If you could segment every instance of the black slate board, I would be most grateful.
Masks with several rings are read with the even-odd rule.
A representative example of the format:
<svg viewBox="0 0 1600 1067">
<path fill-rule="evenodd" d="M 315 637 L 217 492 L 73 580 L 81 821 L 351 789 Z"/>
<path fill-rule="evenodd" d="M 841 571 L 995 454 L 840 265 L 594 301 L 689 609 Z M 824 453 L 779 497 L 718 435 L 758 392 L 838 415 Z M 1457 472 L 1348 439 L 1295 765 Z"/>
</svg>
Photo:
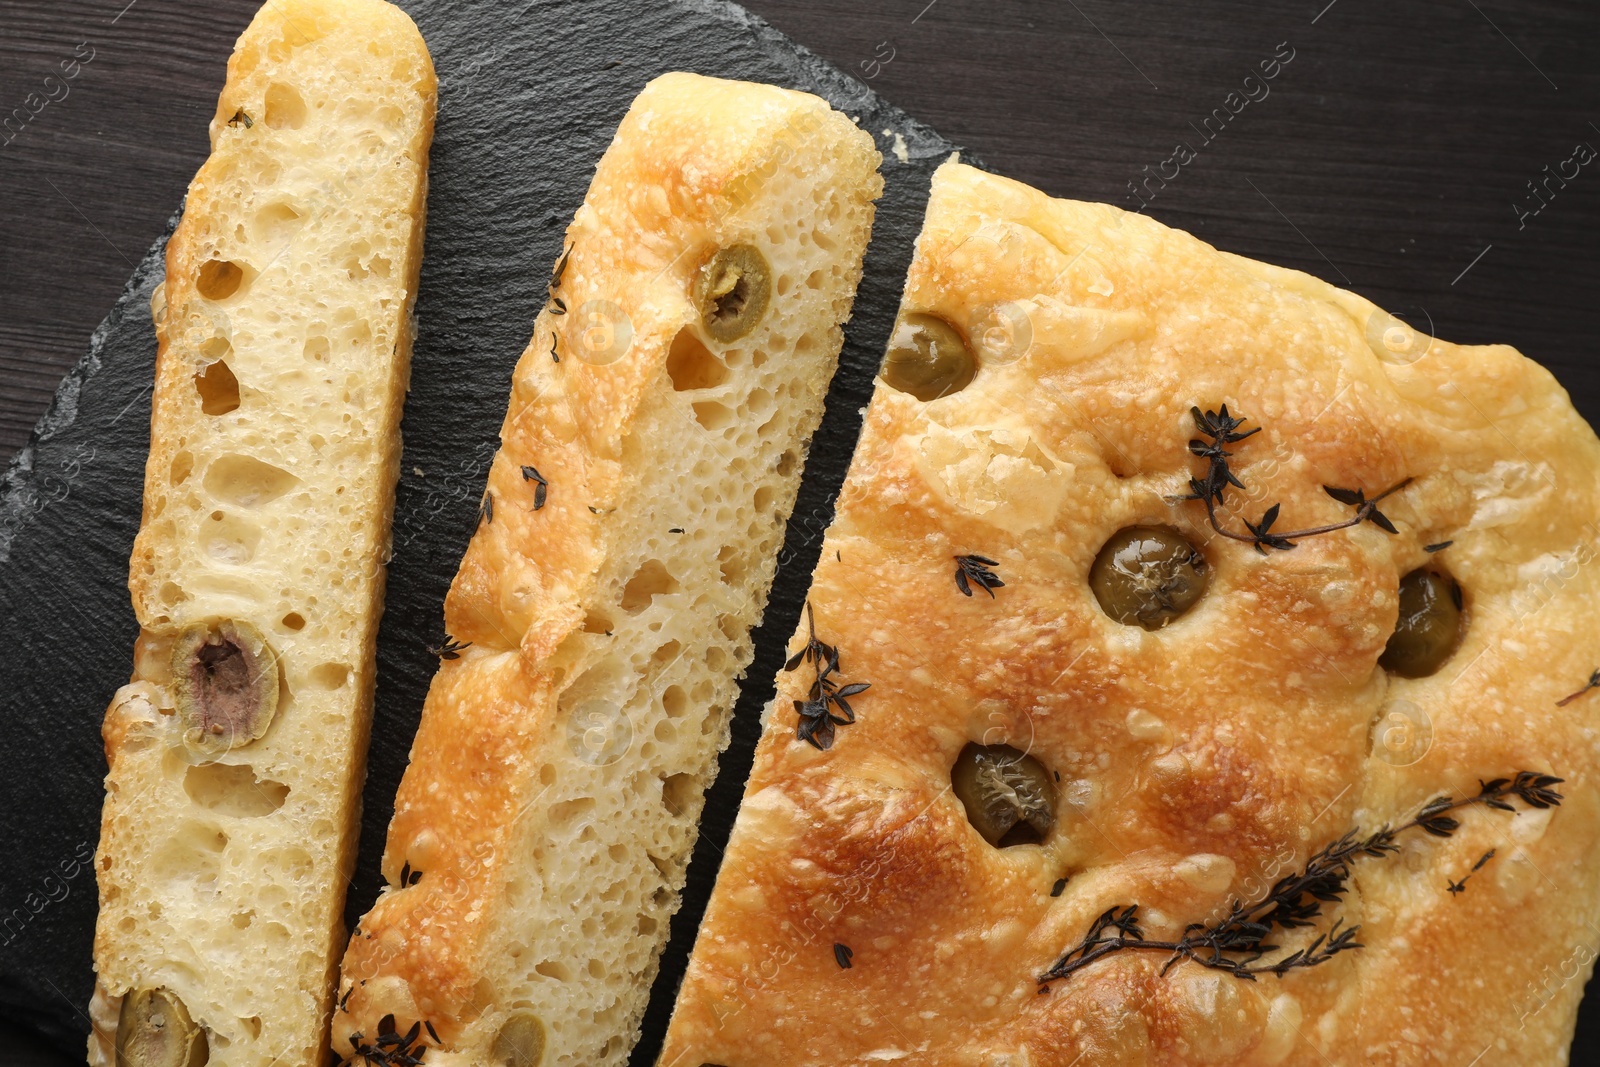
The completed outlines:
<svg viewBox="0 0 1600 1067">
<path fill-rule="evenodd" d="M 735 5 L 714 0 L 572 0 L 499 10 L 461 0 L 404 2 L 429 43 L 440 79 L 439 118 L 431 158 L 427 240 L 417 307 L 420 324 L 403 427 L 405 450 L 398 492 L 359 863 L 346 911 L 351 926 L 379 892 L 378 864 L 394 797 L 436 661 L 425 649 L 442 634 L 442 600 L 470 536 L 516 360 L 524 348 L 567 223 L 584 197 L 593 169 L 635 93 L 659 73 L 677 69 L 772 83 L 819 93 L 874 135 L 884 153 L 884 184 L 865 274 L 823 424 L 818 431 L 752 666 L 735 712 L 733 744 L 722 760 L 635 1062 L 653 1062 L 735 812 L 784 643 L 796 624 L 820 541 L 850 457 L 920 222 L 932 170 L 956 148 Z M 98 729 L 108 697 L 128 678 L 136 626 L 126 589 L 127 561 L 139 522 L 155 348 L 147 301 L 164 268 L 165 237 L 151 248 L 0 487 L 0 679 L 4 773 L 0 775 L 0 824 L 9 854 L 0 926 L 0 1013 L 36 1030 L 79 1063 L 86 1035 L 96 897 L 87 857 L 96 842 L 105 763 Z M 893 135 L 903 138 L 909 162 L 897 160 Z"/>
<path fill-rule="evenodd" d="M 502 7 L 406 2 L 431 42 L 443 84 L 416 370 L 406 426 L 408 446 L 381 649 L 379 707 L 360 877 L 351 893 L 354 914 L 376 893 L 375 859 L 432 663 L 419 649 L 438 634 L 439 603 L 467 536 L 512 365 L 525 340 L 560 233 L 629 98 L 654 73 L 674 67 L 820 89 L 872 131 L 899 129 L 914 154 L 908 167 L 885 155 L 889 184 L 839 378 L 815 450 L 759 648 L 690 875 L 690 884 L 636 1063 L 649 1062 L 732 815 L 780 644 L 789 631 L 849 452 L 916 226 L 929 171 L 950 147 L 736 8 L 712 3 L 548 2 Z M 65 1063 L 81 1063 L 95 888 L 79 858 L 94 846 L 103 762 L 96 734 L 105 699 L 125 677 L 134 627 L 124 588 L 126 557 L 137 521 L 153 342 L 143 304 L 160 266 L 158 241 L 0 490 L 0 732 L 9 761 L 0 777 L 0 825 L 11 848 L 0 882 L 0 1020 L 45 1032 Z M 1446 138 L 1404 139 L 1428 128 L 1419 114 L 1489 126 L 1472 138 L 1520 161 L 1535 133 L 1506 146 L 1507 119 L 1534 104 L 1504 83 L 1511 73 L 1534 79 L 1474 5 L 1457 13 L 1435 10 L 1323 20 L 1319 29 L 1335 35 L 1301 61 L 1315 77 L 1298 100 L 1309 116 L 1242 130 L 1230 166 L 1262 156 L 1287 177 L 1310 160 L 1333 173 L 1301 189 L 1312 232 L 1338 263 L 1367 267 L 1356 286 L 1404 312 L 1408 298 L 1452 293 L 1429 273 L 1439 253 L 1404 272 L 1360 241 L 1380 222 L 1391 227 L 1450 170 L 1457 195 L 1481 172 L 1475 157 L 1433 157 Z M 1123 49 L 1167 85 L 1173 67 L 1203 82 L 1207 60 L 1240 59 L 1220 43 L 1234 29 L 1284 24 L 1299 45 L 1305 18 L 1247 8 L 1146 9 L 1108 27 L 1120 46 L 1084 25 L 1078 46 L 1056 27 L 1046 57 L 997 32 L 1030 33 L 1043 5 L 1016 4 L 974 24 L 950 15 L 973 62 L 940 81 L 940 121 L 956 126 L 970 92 L 960 72 L 1021 64 L 1037 79 L 1070 78 L 1074 115 L 1043 107 L 1012 115 L 1009 130 L 1037 136 L 1031 166 L 1054 193 L 1118 201 L 1125 161 L 1113 150 L 1163 124 L 1181 131 L 1200 98 L 1181 90 L 1142 104 L 1122 84 L 1143 77 Z M 1472 276 L 1503 297 L 1443 333 L 1459 341 L 1515 340 L 1548 361 L 1593 415 L 1592 369 L 1570 339 L 1572 317 L 1550 319 L 1544 302 L 1520 298 L 1514 266 L 1495 272 L 1499 249 Z M 1342 278 L 1266 205 L 1241 224 L 1222 169 L 1154 212 L 1234 250 Z M 1417 211 L 1419 235 L 1476 235 L 1484 223 L 1457 197 L 1448 210 Z M 1558 295 L 1582 272 L 1549 274 L 1542 268 L 1580 250 L 1547 227 L 1544 260 L 1526 249 L 1520 262 Z M 1417 111 L 1449 72 L 1481 71 L 1465 110 Z M 1546 54 L 1523 42 L 1574 98 L 1584 96 L 1577 51 Z M 1599 1003 L 1583 1012 L 1571 1062 L 1590 1064 Z M 1374 128 L 1389 132 L 1384 147 L 1384 173 L 1360 167 Z M 1557 5 L 1537 4 L 1519 18 L 1553 38 Z M 0 1065 L 43 1059 L 5 1039 Z M 909 54 L 891 73 L 935 74 Z M 879 26 L 841 18 L 836 36 Z M 1329 100 L 1356 111 L 1325 121 Z M 931 32 L 950 0 L 915 28 Z M 1350 222 L 1351 240 L 1323 237 Z M 1548 114 L 1529 131 L 1557 128 Z M 860 56 L 877 40 L 862 30 Z M 1161 27 L 1126 39 L 1142 23 Z"/>
</svg>

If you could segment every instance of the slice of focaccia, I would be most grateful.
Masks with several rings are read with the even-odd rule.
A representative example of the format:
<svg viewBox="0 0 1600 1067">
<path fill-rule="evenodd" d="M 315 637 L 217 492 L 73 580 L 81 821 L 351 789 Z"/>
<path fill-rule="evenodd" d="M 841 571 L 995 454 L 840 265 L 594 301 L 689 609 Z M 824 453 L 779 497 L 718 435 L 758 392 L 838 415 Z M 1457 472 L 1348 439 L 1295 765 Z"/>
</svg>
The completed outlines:
<svg viewBox="0 0 1600 1067">
<path fill-rule="evenodd" d="M 519 361 L 477 528 L 444 607 L 448 638 L 397 798 L 382 868 L 390 886 L 355 930 L 343 964 L 334 1049 L 347 1056 L 401 1047 L 433 1064 L 598 1067 L 627 1060 L 681 888 L 703 801 L 761 615 L 806 452 L 834 371 L 881 183 L 872 139 L 817 97 L 772 87 L 670 73 L 647 85 L 623 120 L 572 223 L 531 343 Z"/>
<path fill-rule="evenodd" d="M 1600 527 L 1600 445 L 1549 374 L 1507 346 L 1459 347 L 1424 336 L 1360 298 L 1304 275 L 1219 252 L 1190 236 L 1108 206 L 1064 201 L 957 164 L 938 171 L 895 332 L 809 596 L 812 616 L 780 685 L 660 1060 L 668 1067 L 901 1063 L 948 1065 L 1562 1063 L 1600 931 L 1600 795 L 1595 744 L 1600 575 L 1590 564 Z"/>
<path fill-rule="evenodd" d="M 269 0 L 238 41 L 211 128 L 212 153 L 191 184 L 183 218 L 167 247 L 166 277 L 152 304 L 159 340 L 142 524 L 132 555 L 130 589 L 140 629 L 132 681 L 114 696 L 102 730 L 110 768 L 96 868 L 100 895 L 90 1062 L 121 1067 L 321 1064 L 325 1051 L 345 892 L 356 840 L 404 395 L 408 378 L 436 80 L 425 44 L 408 16 L 381 0 Z"/>
</svg>

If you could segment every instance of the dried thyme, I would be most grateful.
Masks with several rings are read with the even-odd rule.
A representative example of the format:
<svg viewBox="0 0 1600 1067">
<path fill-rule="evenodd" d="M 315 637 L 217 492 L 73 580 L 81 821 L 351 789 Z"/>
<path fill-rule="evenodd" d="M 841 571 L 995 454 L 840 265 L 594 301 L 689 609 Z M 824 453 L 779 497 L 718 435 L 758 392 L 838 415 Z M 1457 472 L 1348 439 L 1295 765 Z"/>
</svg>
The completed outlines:
<svg viewBox="0 0 1600 1067">
<path fill-rule="evenodd" d="M 1448 812 L 1477 803 L 1504 812 L 1517 810 L 1507 799 L 1514 796 L 1533 809 L 1546 809 L 1558 805 L 1564 797 L 1554 789 L 1563 779 L 1523 770 L 1513 777 L 1481 782 L 1479 794 L 1459 799 L 1446 795 L 1431 799 L 1409 822 L 1364 836 L 1354 829 L 1310 857 L 1303 871 L 1283 877 L 1259 899 L 1248 903 L 1236 899 L 1227 915 L 1218 922 L 1189 924 L 1177 941 L 1148 941 L 1138 923 L 1138 905 L 1114 906 L 1098 916 L 1083 940 L 1036 980 L 1042 985 L 1069 975 L 1111 954 L 1126 950 L 1154 950 L 1171 954 L 1161 969 L 1162 976 L 1184 959 L 1252 982 L 1257 974 L 1272 973 L 1281 978 L 1291 970 L 1314 967 L 1345 951 L 1365 947 L 1355 940 L 1361 927 L 1344 928 L 1342 919 L 1308 946 L 1271 963 L 1258 962 L 1282 946 L 1267 942 L 1273 931 L 1315 926 L 1325 904 L 1340 902 L 1347 891 L 1353 862 L 1363 856 L 1380 858 L 1400 850 L 1394 839 L 1408 830 L 1419 829 L 1433 836 L 1451 837 L 1461 824 Z M 1480 868 L 1491 853 L 1478 862 Z"/>
<path fill-rule="evenodd" d="M 962 594 L 971 598 L 973 583 L 983 589 L 994 599 L 993 589 L 1006 585 L 990 568 L 998 566 L 997 561 L 980 555 L 956 555 L 955 559 L 956 563 L 955 582 Z"/>
<path fill-rule="evenodd" d="M 1392 534 L 1398 532 L 1391 522 L 1377 507 L 1378 503 L 1408 485 L 1411 479 L 1407 478 L 1369 500 L 1360 488 L 1352 489 L 1324 486 L 1325 493 L 1339 502 L 1356 508 L 1355 516 L 1345 521 L 1284 533 L 1271 530 L 1279 517 L 1280 505 L 1276 503 L 1267 508 L 1258 523 L 1244 522 L 1249 534 L 1227 530 L 1216 515 L 1216 505 L 1225 504 L 1225 492 L 1229 487 L 1245 489 L 1227 462 L 1232 453 L 1223 446 L 1245 440 L 1260 431 L 1260 426 L 1242 433 L 1237 431 L 1247 419 L 1231 416 L 1225 404 L 1217 412 L 1191 407 L 1191 413 L 1198 431 L 1210 441 L 1191 440 L 1187 446 L 1192 454 L 1207 461 L 1208 467 L 1204 479 L 1190 477 L 1191 492 L 1175 499 L 1204 501 L 1211 527 L 1221 536 L 1251 544 L 1264 555 L 1268 549 L 1285 550 L 1295 547 L 1295 539 L 1323 534 L 1355 526 L 1367 521 Z"/>
<path fill-rule="evenodd" d="M 804 647 L 793 655 L 784 665 L 784 671 L 794 671 L 805 661 L 813 664 L 816 674 L 807 699 L 793 702 L 799 717 L 796 737 L 820 750 L 828 750 L 835 740 L 835 727 L 853 723 L 856 717 L 847 699 L 867 690 L 871 683 L 852 683 L 841 687 L 830 677 L 841 669 L 838 649 L 820 641 L 816 637 L 813 610 L 807 602 L 808 639 Z"/>
</svg>

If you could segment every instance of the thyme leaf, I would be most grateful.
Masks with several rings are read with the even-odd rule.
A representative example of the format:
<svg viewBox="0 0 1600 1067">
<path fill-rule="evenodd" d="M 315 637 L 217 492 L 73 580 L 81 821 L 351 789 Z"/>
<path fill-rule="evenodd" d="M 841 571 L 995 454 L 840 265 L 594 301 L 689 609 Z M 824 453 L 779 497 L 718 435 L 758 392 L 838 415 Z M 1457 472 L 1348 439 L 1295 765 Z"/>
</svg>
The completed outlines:
<svg viewBox="0 0 1600 1067">
<path fill-rule="evenodd" d="M 533 505 L 535 511 L 542 509 L 546 502 L 548 486 L 548 482 L 537 469 L 529 465 L 522 465 L 521 474 L 525 481 L 531 481 L 535 482 Z"/>
<path fill-rule="evenodd" d="M 1475 862 L 1470 871 L 1459 880 L 1448 880 L 1447 892 L 1454 896 L 1464 892 L 1467 881 L 1491 859 L 1495 856 L 1497 850 L 1492 848 L 1487 851 Z"/>
</svg>

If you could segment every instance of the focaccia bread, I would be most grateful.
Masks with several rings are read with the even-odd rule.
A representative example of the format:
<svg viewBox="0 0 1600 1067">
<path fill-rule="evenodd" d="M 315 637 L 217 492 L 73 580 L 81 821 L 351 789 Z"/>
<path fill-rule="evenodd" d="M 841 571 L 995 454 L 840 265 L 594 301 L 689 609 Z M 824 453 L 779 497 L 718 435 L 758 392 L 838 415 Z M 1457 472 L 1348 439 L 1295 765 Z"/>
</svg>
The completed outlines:
<svg viewBox="0 0 1600 1067">
<path fill-rule="evenodd" d="M 398 1048 L 431 1064 L 594 1067 L 625 1062 L 634 1043 L 729 720 L 805 458 L 840 348 L 881 183 L 873 139 L 817 97 L 767 86 L 670 73 L 648 84 L 623 120 L 571 225 L 531 342 L 518 363 L 476 530 L 444 606 L 447 638 L 398 795 L 382 865 L 389 887 L 358 925 L 343 963 L 334 1050 L 346 1056 Z"/>
<path fill-rule="evenodd" d="M 666 1066 L 1001 1065 L 1562 1064 L 1600 933 L 1600 794 L 1596 791 L 1600 586 L 1593 560 L 1600 509 L 1600 445 L 1549 374 L 1507 346 L 1458 347 L 1420 334 L 1361 298 L 1304 275 L 1219 252 L 1191 236 L 1109 206 L 1056 200 L 1014 182 L 949 163 L 938 171 L 891 346 L 810 592 L 814 626 L 792 648 L 659 1062 Z"/>
<path fill-rule="evenodd" d="M 109 770 L 96 868 L 100 895 L 90 1063 L 129 1066 L 321 1065 L 325 1053 L 345 894 L 356 842 L 404 397 L 408 378 L 437 80 L 423 39 L 404 12 L 380 0 L 269 0 L 237 42 L 211 128 L 212 153 L 191 184 L 183 218 L 167 247 L 166 278 L 152 303 L 159 338 L 142 524 L 131 559 L 130 589 L 140 629 L 132 681 L 113 697 L 103 727 Z"/>
</svg>

